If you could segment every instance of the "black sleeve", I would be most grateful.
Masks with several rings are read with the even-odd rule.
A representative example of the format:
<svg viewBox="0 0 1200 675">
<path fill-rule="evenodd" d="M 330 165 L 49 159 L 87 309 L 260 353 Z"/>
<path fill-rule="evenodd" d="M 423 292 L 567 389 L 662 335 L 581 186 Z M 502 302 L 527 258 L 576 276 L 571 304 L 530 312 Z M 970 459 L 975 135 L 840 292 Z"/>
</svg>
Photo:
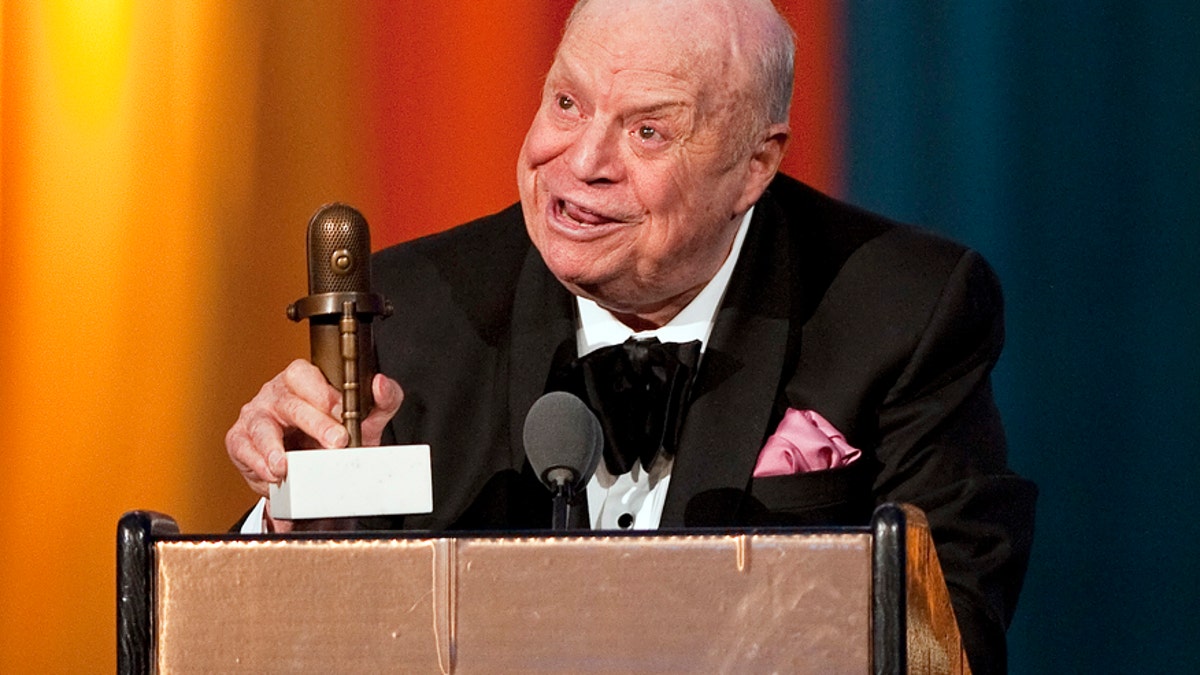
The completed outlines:
<svg viewBox="0 0 1200 675">
<path fill-rule="evenodd" d="M 1010 623 L 1027 565 L 1033 535 L 1036 487 L 1008 469 L 1006 443 L 989 378 L 1003 342 L 1003 311 L 999 285 L 988 265 L 976 253 L 966 252 L 950 276 L 922 337 L 900 377 L 885 397 L 879 415 L 881 442 L 878 453 L 882 466 L 874 487 L 878 501 L 909 502 L 925 510 L 972 670 L 977 674 L 1006 672 L 1006 628 Z"/>
</svg>

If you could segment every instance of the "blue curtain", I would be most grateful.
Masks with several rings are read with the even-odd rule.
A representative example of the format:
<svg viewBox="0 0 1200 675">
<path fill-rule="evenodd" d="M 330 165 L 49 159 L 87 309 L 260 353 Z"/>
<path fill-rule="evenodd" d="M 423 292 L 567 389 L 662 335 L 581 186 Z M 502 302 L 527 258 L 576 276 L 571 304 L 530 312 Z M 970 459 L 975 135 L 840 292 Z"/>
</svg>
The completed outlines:
<svg viewBox="0 0 1200 675">
<path fill-rule="evenodd" d="M 982 251 L 997 269 L 1006 289 L 1008 342 L 994 378 L 1008 429 L 1011 465 L 1041 486 L 1036 542 L 1029 575 L 1009 640 L 1013 673 L 1071 672 L 1086 673 L 1200 672 L 1200 529 L 1196 512 L 1200 502 L 1200 231 L 1200 2 L 984 1 L 960 2 L 857 0 L 847 5 L 847 188 L 851 202 L 943 232 Z"/>
</svg>

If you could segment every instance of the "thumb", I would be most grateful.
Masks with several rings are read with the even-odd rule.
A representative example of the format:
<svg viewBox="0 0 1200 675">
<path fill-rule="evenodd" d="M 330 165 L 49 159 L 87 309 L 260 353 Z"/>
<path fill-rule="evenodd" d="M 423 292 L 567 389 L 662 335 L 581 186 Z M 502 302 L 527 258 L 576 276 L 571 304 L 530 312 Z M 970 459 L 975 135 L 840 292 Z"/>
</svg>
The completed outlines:
<svg viewBox="0 0 1200 675">
<path fill-rule="evenodd" d="M 374 407 L 361 424 L 363 444 L 367 446 L 376 446 L 380 444 L 383 430 L 399 409 L 403 401 L 404 395 L 402 388 L 396 381 L 382 374 L 376 374 L 372 382 L 372 392 L 374 400 Z"/>
</svg>

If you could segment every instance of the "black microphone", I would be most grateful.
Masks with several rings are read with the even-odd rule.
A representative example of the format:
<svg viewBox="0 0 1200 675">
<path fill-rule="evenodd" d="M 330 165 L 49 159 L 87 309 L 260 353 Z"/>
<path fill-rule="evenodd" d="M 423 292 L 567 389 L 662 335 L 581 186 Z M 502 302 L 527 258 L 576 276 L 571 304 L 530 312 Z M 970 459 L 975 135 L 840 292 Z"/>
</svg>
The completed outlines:
<svg viewBox="0 0 1200 675">
<path fill-rule="evenodd" d="M 599 421 L 582 400 L 573 394 L 559 391 L 545 394 L 534 403 L 527 415 L 523 430 L 523 438 L 527 456 L 538 477 L 554 494 L 552 530 L 569 530 L 571 507 L 577 490 L 588 482 L 597 467 L 603 450 L 603 434 Z"/>
<path fill-rule="evenodd" d="M 361 446 L 361 421 L 373 406 L 371 384 L 376 368 L 371 329 L 371 322 L 375 316 L 389 317 L 393 308 L 385 298 L 371 292 L 369 230 L 365 218 L 353 207 L 339 202 L 321 206 L 311 218 L 307 232 L 308 284 L 309 295 L 289 305 L 287 315 L 293 322 L 308 318 L 310 329 L 311 360 L 343 395 L 342 421 L 349 433 L 351 447 Z"/>
</svg>

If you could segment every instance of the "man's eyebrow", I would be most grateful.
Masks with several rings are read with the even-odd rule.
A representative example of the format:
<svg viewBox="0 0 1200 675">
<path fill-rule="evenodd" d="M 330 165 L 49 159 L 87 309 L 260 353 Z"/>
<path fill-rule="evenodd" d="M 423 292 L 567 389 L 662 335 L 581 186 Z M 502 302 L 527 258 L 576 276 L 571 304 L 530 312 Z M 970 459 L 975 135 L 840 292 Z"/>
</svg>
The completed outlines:
<svg viewBox="0 0 1200 675">
<path fill-rule="evenodd" d="M 685 109 L 690 106 L 687 101 L 675 99 L 668 100 L 649 102 L 642 104 L 636 104 L 631 107 L 628 112 L 632 115 L 646 115 L 667 113 L 681 109 Z"/>
<path fill-rule="evenodd" d="M 573 64 L 563 61 L 556 61 L 551 67 L 547 73 L 545 78 L 546 84 L 561 84 L 574 85 L 578 83 L 583 76 L 583 71 L 577 68 Z"/>
</svg>

